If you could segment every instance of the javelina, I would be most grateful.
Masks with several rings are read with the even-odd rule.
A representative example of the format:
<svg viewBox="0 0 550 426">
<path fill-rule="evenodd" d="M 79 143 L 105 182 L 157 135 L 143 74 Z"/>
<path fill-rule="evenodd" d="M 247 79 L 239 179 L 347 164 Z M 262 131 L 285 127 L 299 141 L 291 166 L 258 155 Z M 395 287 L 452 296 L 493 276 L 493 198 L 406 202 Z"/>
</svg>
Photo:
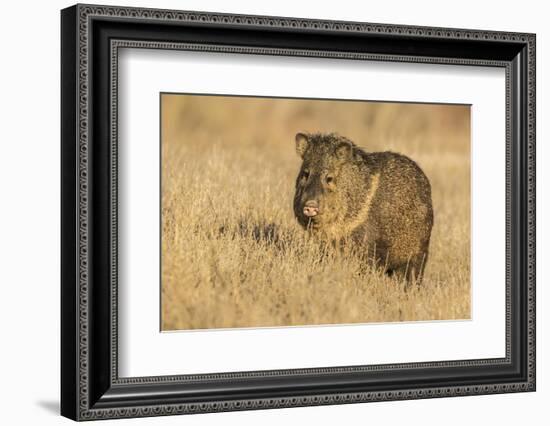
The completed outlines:
<svg viewBox="0 0 550 426">
<path fill-rule="evenodd" d="M 388 275 L 394 274 L 408 282 L 421 282 L 428 255 L 428 249 L 433 221 L 433 215 L 430 183 L 421 169 L 413 160 L 394 152 L 380 152 L 368 153 L 354 144 L 351 140 L 336 134 L 312 134 L 298 133 L 295 139 L 297 152 L 303 161 L 296 183 L 296 191 L 294 199 L 294 210 L 297 220 L 303 227 L 324 238 L 334 242 L 349 242 L 366 262 L 374 262 L 377 267 L 383 268 Z"/>
</svg>

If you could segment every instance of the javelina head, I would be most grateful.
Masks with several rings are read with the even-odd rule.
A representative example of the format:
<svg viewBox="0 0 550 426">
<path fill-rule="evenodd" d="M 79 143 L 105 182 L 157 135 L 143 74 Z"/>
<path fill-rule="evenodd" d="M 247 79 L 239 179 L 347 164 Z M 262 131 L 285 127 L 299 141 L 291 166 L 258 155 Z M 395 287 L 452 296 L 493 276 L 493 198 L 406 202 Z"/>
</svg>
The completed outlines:
<svg viewBox="0 0 550 426">
<path fill-rule="evenodd" d="M 354 152 L 355 146 L 350 140 L 335 134 L 312 134 L 298 133 L 295 138 L 296 150 L 303 161 L 296 182 L 296 190 L 294 200 L 294 210 L 296 218 L 301 225 L 308 229 L 326 231 L 343 220 L 348 213 L 350 200 L 349 193 L 351 189 L 354 161 Z"/>
</svg>

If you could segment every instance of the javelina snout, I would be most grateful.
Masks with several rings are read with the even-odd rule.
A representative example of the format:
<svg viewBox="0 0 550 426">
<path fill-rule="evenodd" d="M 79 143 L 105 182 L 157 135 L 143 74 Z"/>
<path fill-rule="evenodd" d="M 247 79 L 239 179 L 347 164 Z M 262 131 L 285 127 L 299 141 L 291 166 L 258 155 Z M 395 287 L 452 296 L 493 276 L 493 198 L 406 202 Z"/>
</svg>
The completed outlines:
<svg viewBox="0 0 550 426">
<path fill-rule="evenodd" d="M 314 134 L 298 133 L 295 139 L 297 152 L 303 160 L 296 182 L 296 190 L 294 198 L 294 211 L 298 222 L 305 228 L 328 240 L 337 241 L 347 240 L 354 244 L 354 251 L 363 254 L 366 262 L 373 262 L 391 275 L 395 274 L 409 281 L 421 282 L 427 259 L 429 242 L 433 223 L 433 215 L 430 184 L 426 176 L 414 161 L 402 155 L 390 152 L 367 153 L 347 138 L 334 134 Z"/>
<path fill-rule="evenodd" d="M 316 216 L 319 212 L 319 206 L 317 201 L 315 200 L 309 200 L 304 204 L 303 213 L 306 217 L 310 218 Z"/>
</svg>

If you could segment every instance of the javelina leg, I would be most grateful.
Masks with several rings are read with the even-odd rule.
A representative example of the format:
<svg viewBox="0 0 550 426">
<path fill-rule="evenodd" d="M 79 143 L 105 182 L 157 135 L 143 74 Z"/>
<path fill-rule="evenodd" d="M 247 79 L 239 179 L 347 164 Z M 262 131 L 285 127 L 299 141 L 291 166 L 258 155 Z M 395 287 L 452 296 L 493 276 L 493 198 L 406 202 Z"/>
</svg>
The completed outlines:
<svg viewBox="0 0 550 426">
<path fill-rule="evenodd" d="M 397 267 L 393 269 L 394 274 L 396 275 L 398 279 L 405 280 L 408 287 L 409 286 L 415 284 L 420 285 L 422 281 L 424 272 L 424 268 L 427 256 L 427 254 L 423 254 L 412 257 L 408 262 L 402 264 Z"/>
<path fill-rule="evenodd" d="M 414 279 L 417 285 L 418 285 L 422 284 L 425 268 L 427 260 L 428 254 L 427 252 L 420 254 L 416 257 L 414 266 L 416 271 L 416 275 Z"/>
</svg>

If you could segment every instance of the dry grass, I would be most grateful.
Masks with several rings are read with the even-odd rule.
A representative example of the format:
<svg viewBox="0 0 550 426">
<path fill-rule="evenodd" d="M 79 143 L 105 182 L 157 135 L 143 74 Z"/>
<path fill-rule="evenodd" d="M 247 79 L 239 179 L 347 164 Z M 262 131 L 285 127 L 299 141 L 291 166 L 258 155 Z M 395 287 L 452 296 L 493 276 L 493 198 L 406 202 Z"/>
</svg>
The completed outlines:
<svg viewBox="0 0 550 426">
<path fill-rule="evenodd" d="M 173 95 L 162 96 L 162 330 L 371 322 L 460 319 L 470 318 L 470 124 L 469 107 L 380 103 L 332 102 Z M 296 224 L 292 209 L 294 182 L 300 163 L 294 151 L 294 134 L 298 131 L 335 131 L 350 138 L 369 151 L 392 150 L 409 156 L 419 163 L 431 181 L 435 220 L 425 278 L 421 286 L 406 290 L 403 285 L 373 271 L 369 275 L 359 274 L 358 259 L 323 249 Z"/>
</svg>

